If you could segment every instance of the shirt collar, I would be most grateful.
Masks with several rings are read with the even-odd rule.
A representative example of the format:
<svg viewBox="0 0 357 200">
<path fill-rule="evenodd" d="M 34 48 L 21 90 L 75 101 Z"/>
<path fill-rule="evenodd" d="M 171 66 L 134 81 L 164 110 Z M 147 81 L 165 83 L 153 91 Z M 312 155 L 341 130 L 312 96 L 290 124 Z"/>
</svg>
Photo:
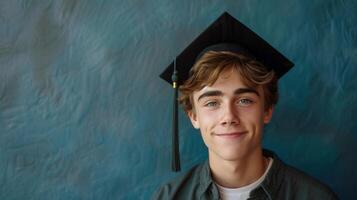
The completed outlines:
<svg viewBox="0 0 357 200">
<path fill-rule="evenodd" d="M 275 199 L 276 196 L 278 191 L 277 191 L 280 186 L 280 185 L 284 182 L 280 180 L 283 178 L 279 174 L 283 164 L 281 160 L 279 158 L 274 152 L 264 149 L 262 154 L 266 157 L 272 157 L 274 161 L 267 175 L 264 180 L 259 187 L 252 191 L 251 194 L 252 197 L 259 195 L 263 193 L 270 199 Z"/>
<path fill-rule="evenodd" d="M 209 165 L 209 161 L 207 159 L 203 165 L 202 169 L 200 173 L 200 192 L 201 196 L 206 196 L 206 195 L 210 196 L 210 198 L 214 199 L 218 199 L 219 197 L 219 192 L 217 186 L 214 184 L 210 169 Z"/>
<path fill-rule="evenodd" d="M 275 199 L 276 194 L 279 187 L 282 182 L 281 179 L 283 178 L 279 174 L 280 169 L 283 164 L 282 162 L 274 152 L 264 149 L 263 154 L 264 156 L 273 158 L 274 161 L 269 171 L 261 185 L 255 189 L 251 193 L 251 197 L 265 195 L 270 199 Z M 219 192 L 217 186 L 214 184 L 210 169 L 208 159 L 203 165 L 200 174 L 200 190 L 199 190 L 202 195 L 206 195 L 208 193 L 214 196 L 219 197 Z"/>
</svg>

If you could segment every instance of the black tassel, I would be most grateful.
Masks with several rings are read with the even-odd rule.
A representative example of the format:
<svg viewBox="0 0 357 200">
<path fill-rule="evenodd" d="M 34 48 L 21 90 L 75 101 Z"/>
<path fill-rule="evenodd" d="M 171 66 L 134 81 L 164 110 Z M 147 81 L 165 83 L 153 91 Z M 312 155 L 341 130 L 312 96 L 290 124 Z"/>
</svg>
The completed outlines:
<svg viewBox="0 0 357 200">
<path fill-rule="evenodd" d="M 179 171 L 180 171 L 180 161 L 179 144 L 178 131 L 179 133 L 178 126 L 178 73 L 176 69 L 176 58 L 174 61 L 174 71 L 172 77 L 172 85 L 174 90 L 173 115 L 173 120 L 172 139 L 172 171 L 176 172 Z"/>
</svg>

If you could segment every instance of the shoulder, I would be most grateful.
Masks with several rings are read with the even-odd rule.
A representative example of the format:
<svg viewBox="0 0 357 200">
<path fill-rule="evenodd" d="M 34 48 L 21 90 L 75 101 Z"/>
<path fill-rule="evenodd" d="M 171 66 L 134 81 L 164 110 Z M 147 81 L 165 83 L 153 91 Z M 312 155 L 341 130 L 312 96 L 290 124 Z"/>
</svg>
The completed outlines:
<svg viewBox="0 0 357 200">
<path fill-rule="evenodd" d="M 197 165 L 192 168 L 188 171 L 160 187 L 154 194 L 152 198 L 153 200 L 164 199 L 176 199 L 180 198 L 197 196 L 200 191 L 200 184 L 202 175 L 206 171 L 205 167 L 206 163 L 198 165 Z"/>
<path fill-rule="evenodd" d="M 285 189 L 279 191 L 286 191 L 296 197 L 302 197 L 300 199 L 338 199 L 334 192 L 326 185 L 318 180 L 309 175 L 302 171 L 296 168 L 286 164 L 280 161 L 278 161 L 280 165 L 279 170 L 279 174 L 281 181 L 281 187 Z"/>
</svg>

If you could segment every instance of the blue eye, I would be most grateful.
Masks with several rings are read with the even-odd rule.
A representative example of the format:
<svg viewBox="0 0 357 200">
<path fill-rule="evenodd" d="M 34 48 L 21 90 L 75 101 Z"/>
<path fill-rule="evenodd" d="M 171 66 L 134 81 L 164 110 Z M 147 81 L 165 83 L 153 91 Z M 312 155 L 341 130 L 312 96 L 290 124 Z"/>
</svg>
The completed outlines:
<svg viewBox="0 0 357 200">
<path fill-rule="evenodd" d="M 213 101 L 206 103 L 205 106 L 208 107 L 214 107 L 218 106 L 218 103 L 214 101 Z"/>
<path fill-rule="evenodd" d="M 238 102 L 238 104 L 243 106 L 247 106 L 253 103 L 253 101 L 249 99 L 240 99 Z"/>
</svg>

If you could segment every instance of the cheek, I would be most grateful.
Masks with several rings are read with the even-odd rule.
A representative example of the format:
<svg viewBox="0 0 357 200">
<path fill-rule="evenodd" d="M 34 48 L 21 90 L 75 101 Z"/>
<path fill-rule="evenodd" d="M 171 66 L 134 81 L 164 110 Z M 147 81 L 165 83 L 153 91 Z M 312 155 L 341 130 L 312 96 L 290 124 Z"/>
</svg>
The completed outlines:
<svg viewBox="0 0 357 200">
<path fill-rule="evenodd" d="M 219 123 L 219 113 L 205 110 L 204 111 L 200 110 L 202 111 L 198 112 L 198 117 L 197 119 L 200 125 L 201 131 L 203 133 L 211 132 L 214 127 Z"/>
<path fill-rule="evenodd" d="M 249 109 L 243 109 L 245 108 L 238 110 L 238 114 L 240 122 L 247 125 L 248 124 L 256 125 L 263 124 L 264 124 L 264 113 L 262 110 L 262 109 L 255 108 Z"/>
</svg>

